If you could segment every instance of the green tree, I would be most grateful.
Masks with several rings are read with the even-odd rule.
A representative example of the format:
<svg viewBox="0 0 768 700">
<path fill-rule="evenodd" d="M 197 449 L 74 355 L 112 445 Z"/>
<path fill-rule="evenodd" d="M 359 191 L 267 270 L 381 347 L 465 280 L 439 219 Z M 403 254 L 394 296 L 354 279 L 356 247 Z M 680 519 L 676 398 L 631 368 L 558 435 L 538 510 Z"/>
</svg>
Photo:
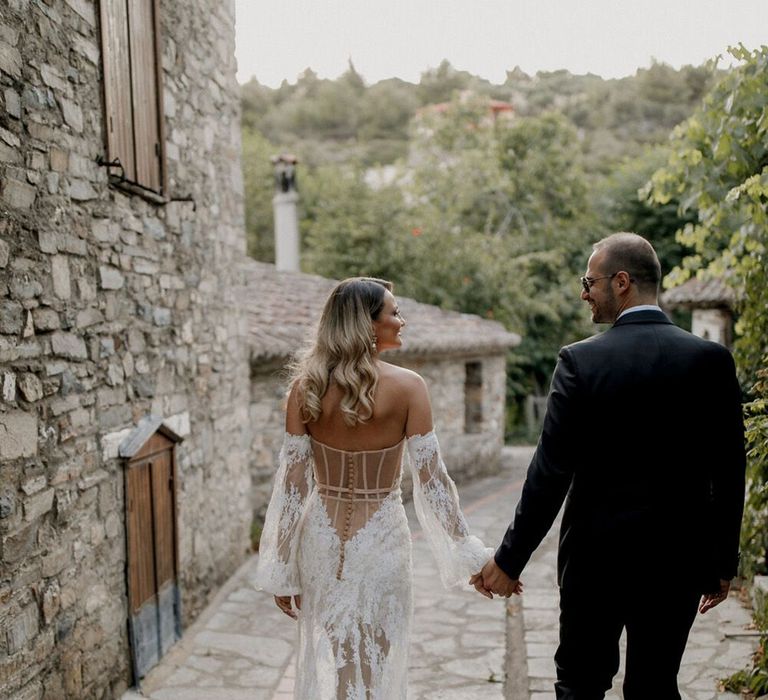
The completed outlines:
<svg viewBox="0 0 768 700">
<path fill-rule="evenodd" d="M 768 364 L 768 244 L 768 46 L 751 52 L 741 46 L 729 51 L 742 64 L 727 74 L 706 97 L 702 108 L 675 130 L 668 165 L 654 173 L 649 192 L 652 201 L 663 205 L 678 199 L 682 213 L 694 212 L 696 219 L 678 231 L 678 238 L 691 251 L 668 279 L 674 285 L 693 275 L 715 275 L 726 280 L 736 290 L 740 311 L 735 348 L 738 367 L 745 386 L 750 387 L 753 399 L 747 406 L 747 428 L 749 451 L 747 507 L 742 535 L 742 567 L 745 574 L 768 571 L 768 386 L 766 379 Z"/>
<path fill-rule="evenodd" d="M 576 133 L 561 116 L 553 115 L 508 121 L 494 119 L 487 97 L 456 96 L 445 109 L 424 112 L 414 124 L 408 165 L 401 166 L 395 185 L 378 189 L 367 187 L 361 170 L 320 169 L 303 180 L 304 224 L 307 269 L 337 278 L 355 274 L 375 274 L 394 280 L 399 293 L 442 306 L 497 319 L 523 336 L 523 344 L 513 354 L 509 393 L 515 409 L 527 393 L 545 391 L 560 345 L 586 334 L 585 318 L 578 293 L 578 276 L 583 268 L 587 237 L 593 223 L 580 166 L 581 153 Z"/>
<path fill-rule="evenodd" d="M 365 182 L 363 169 L 356 167 L 324 166 L 307 173 L 302 179 L 301 192 L 303 256 L 303 265 L 306 270 L 332 278 L 362 275 L 372 275 L 398 281 L 404 254 L 403 248 L 404 208 L 402 195 L 398 187 L 388 187 L 378 190 L 371 189 Z"/>
<path fill-rule="evenodd" d="M 680 264 L 686 252 L 685 246 L 676 239 L 676 232 L 686 224 L 693 221 L 696 216 L 690 211 L 680 214 L 679 202 L 675 199 L 662 204 L 649 202 L 646 185 L 654 173 L 665 164 L 669 154 L 667 146 L 648 147 L 638 156 L 625 159 L 607 176 L 600 180 L 595 192 L 595 201 L 600 221 L 607 232 L 630 231 L 640 234 L 652 243 L 660 259 L 663 276 L 670 272 Z"/>
<path fill-rule="evenodd" d="M 306 269 L 337 277 L 363 272 L 393 278 L 400 292 L 440 305 L 496 318 L 525 337 L 511 359 L 510 384 L 512 415 L 521 395 L 546 388 L 559 345 L 591 333 L 579 297 L 578 277 L 583 271 L 589 243 L 613 229 L 633 229 L 650 237 L 671 266 L 681 255 L 668 232 L 693 211 L 677 219 L 675 198 L 660 209 L 637 200 L 635 193 L 650 170 L 643 149 L 666 139 L 670 127 L 689 113 L 711 80 L 712 69 L 687 67 L 678 72 L 658 63 L 629 78 L 606 81 L 595 75 L 577 76 L 561 70 L 529 77 L 519 70 L 510 71 L 504 84 L 494 85 L 444 63 L 424 73 L 418 86 L 395 79 L 368 86 L 352 64 L 337 80 L 322 80 L 308 68 L 293 85 L 285 81 L 276 91 L 252 81 L 243 88 L 244 168 L 250 253 L 266 260 L 273 258 L 270 154 L 287 151 L 299 155 L 302 222 Z M 490 98 L 511 102 L 516 110 L 514 119 L 493 119 Z M 371 165 L 387 165 L 382 177 L 371 177 Z M 394 184 L 370 186 L 376 181 Z"/>
<path fill-rule="evenodd" d="M 242 161 L 244 185 L 245 211 L 245 219 L 248 254 L 258 260 L 273 262 L 275 258 L 274 241 L 274 226 L 272 200 L 274 192 L 274 176 L 270 158 L 280 151 L 256 131 L 245 129 L 242 134 Z"/>
<path fill-rule="evenodd" d="M 266 116 L 274 107 L 276 103 L 276 92 L 258 82 L 256 78 L 252 79 L 241 87 L 242 125 L 243 129 L 251 131 L 263 129 L 263 121 Z"/>
<path fill-rule="evenodd" d="M 366 85 L 363 77 L 359 74 L 350 58 L 348 61 L 348 69 L 339 77 L 338 82 L 346 86 L 359 96 L 363 95 L 366 90 Z"/>
<path fill-rule="evenodd" d="M 728 73 L 708 94 L 701 109 L 675 131 L 668 165 L 654 173 L 649 190 L 652 201 L 663 204 L 679 199 L 682 212 L 695 212 L 696 219 L 679 230 L 678 237 L 692 251 L 670 277 L 673 284 L 693 275 L 718 275 L 733 287 L 739 300 L 740 317 L 737 324 L 736 359 L 743 382 L 750 389 L 751 401 L 746 405 L 747 469 L 747 494 L 741 541 L 741 572 L 747 577 L 768 571 L 768 313 L 768 121 L 768 46 L 751 52 L 742 46 L 729 51 L 742 65 Z M 753 668 L 736 674 L 725 681 L 727 689 L 763 696 L 768 690 L 768 608 L 766 602 L 754 614 L 755 627 L 762 633 Z"/>
<path fill-rule="evenodd" d="M 407 154 L 408 129 L 411 118 L 418 106 L 418 99 L 412 86 L 397 78 L 378 82 L 366 90 L 361 99 L 358 138 L 361 144 L 367 144 L 366 153 L 364 157 L 367 164 L 384 164 L 393 162 Z"/>
<path fill-rule="evenodd" d="M 608 173 L 621 158 L 639 153 L 643 144 L 663 142 L 670 128 L 687 116 L 711 83 L 712 71 L 706 67 L 684 67 L 678 72 L 658 62 L 628 78 L 607 81 L 595 75 L 574 75 L 566 71 L 541 72 L 532 77 L 517 69 L 510 71 L 504 84 L 496 85 L 453 67 L 445 60 L 437 68 L 426 71 L 417 85 L 394 79 L 368 86 L 352 64 L 337 80 L 322 80 L 308 67 L 292 85 L 286 81 L 275 91 L 252 80 L 242 87 L 243 127 L 258 130 L 269 140 L 301 155 L 303 161 L 316 163 L 356 161 L 365 165 L 392 163 L 408 152 L 408 122 L 421 107 L 448 102 L 457 94 L 472 92 L 480 96 L 511 102 L 520 116 L 539 116 L 548 111 L 558 111 L 578 127 L 587 172 Z"/>
<path fill-rule="evenodd" d="M 468 72 L 456 70 L 445 58 L 436 69 L 431 69 L 422 73 L 417 90 L 420 103 L 426 105 L 450 101 L 456 92 L 469 88 L 473 78 Z"/>
</svg>

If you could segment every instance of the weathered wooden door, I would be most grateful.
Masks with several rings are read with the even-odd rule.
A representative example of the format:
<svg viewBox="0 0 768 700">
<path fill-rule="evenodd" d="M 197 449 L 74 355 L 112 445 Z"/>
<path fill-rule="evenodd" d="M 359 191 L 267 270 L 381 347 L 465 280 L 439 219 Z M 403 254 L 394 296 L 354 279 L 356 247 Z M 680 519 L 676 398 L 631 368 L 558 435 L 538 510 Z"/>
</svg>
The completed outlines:
<svg viewBox="0 0 768 700">
<path fill-rule="evenodd" d="M 156 432 L 129 462 L 126 471 L 126 485 L 129 615 L 129 624 L 134 670 L 137 682 L 152 668 L 180 636 L 180 608 L 177 578 L 177 558 L 175 472 L 173 442 Z"/>
</svg>

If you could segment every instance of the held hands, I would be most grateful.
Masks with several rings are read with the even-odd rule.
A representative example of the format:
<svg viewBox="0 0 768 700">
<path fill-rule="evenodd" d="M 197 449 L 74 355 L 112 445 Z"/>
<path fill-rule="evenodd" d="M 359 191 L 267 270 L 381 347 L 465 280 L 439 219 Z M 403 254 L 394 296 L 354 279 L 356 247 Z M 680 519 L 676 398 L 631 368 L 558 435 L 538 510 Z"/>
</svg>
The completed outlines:
<svg viewBox="0 0 768 700">
<path fill-rule="evenodd" d="M 702 614 L 722 603 L 727 597 L 730 589 L 730 581 L 720 579 L 720 590 L 715 593 L 707 593 L 702 596 L 699 606 L 699 612 Z"/>
<path fill-rule="evenodd" d="M 291 596 L 279 596 L 275 595 L 274 598 L 276 604 L 280 610 L 293 619 L 297 619 L 297 612 L 292 609 L 291 600 Z M 301 610 L 301 595 L 297 595 L 292 597 L 295 604 L 296 610 Z"/>
<path fill-rule="evenodd" d="M 521 581 L 517 579 L 511 579 L 496 563 L 492 556 L 480 572 L 472 576 L 469 581 L 470 585 L 474 586 L 477 591 L 489 599 L 493 598 L 493 593 L 507 598 L 514 594 L 520 595 L 523 590 L 523 585 Z"/>
</svg>

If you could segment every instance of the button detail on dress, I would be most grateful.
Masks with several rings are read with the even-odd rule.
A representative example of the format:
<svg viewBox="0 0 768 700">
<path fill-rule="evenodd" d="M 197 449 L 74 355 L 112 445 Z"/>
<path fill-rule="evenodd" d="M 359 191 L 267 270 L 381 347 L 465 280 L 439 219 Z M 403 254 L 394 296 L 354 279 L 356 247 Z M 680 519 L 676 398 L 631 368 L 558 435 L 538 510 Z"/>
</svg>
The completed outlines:
<svg viewBox="0 0 768 700">
<path fill-rule="evenodd" d="M 354 507 L 355 485 L 355 460 L 353 455 L 349 455 L 347 461 L 349 469 L 347 482 L 348 494 L 349 499 L 346 505 L 345 522 L 340 543 L 340 549 L 339 562 L 336 574 L 337 580 L 341 580 L 345 555 L 345 546 L 350 534 L 353 511 Z"/>
</svg>

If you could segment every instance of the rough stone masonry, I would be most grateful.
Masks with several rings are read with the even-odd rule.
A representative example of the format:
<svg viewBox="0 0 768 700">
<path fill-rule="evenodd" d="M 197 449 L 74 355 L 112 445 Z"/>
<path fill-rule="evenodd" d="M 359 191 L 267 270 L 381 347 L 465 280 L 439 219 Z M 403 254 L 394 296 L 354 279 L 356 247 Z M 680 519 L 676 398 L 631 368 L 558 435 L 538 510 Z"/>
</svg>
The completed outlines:
<svg viewBox="0 0 768 700">
<path fill-rule="evenodd" d="M 191 197 L 195 202 L 158 202 L 114 188 L 96 160 L 106 152 L 99 3 L 94 0 L 3 0 L 0 17 L 0 697 L 24 699 L 105 698 L 118 696 L 132 681 L 126 619 L 124 466 L 117 457 L 117 446 L 141 417 L 160 414 L 184 440 L 177 448 L 179 474 L 179 522 L 184 621 L 194 617 L 212 591 L 238 566 L 246 552 L 251 514 L 247 450 L 252 440 L 248 423 L 249 373 L 244 323 L 234 296 L 236 263 L 245 254 L 239 133 L 239 97 L 235 76 L 233 3 L 207 0 L 159 0 L 165 139 L 170 197 Z"/>
</svg>

